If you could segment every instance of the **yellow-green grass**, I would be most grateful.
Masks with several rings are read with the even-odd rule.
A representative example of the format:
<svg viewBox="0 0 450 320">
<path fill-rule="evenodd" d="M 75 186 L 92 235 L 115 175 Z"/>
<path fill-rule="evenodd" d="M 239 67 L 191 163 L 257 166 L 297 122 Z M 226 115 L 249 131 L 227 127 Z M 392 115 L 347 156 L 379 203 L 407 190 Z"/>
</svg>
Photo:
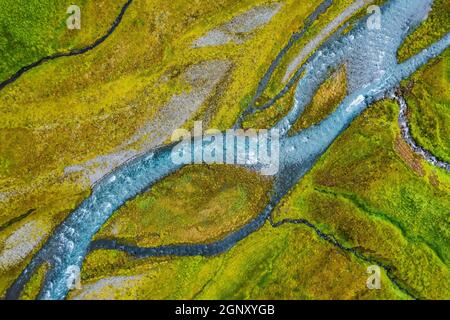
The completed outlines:
<svg viewBox="0 0 450 320">
<path fill-rule="evenodd" d="M 85 291 L 73 291 L 68 298 L 74 298 L 79 294 L 85 294 L 84 298 L 149 299 L 404 299 L 409 298 L 394 287 L 389 279 L 382 273 L 382 290 L 367 290 L 366 285 L 368 264 L 364 263 L 321 239 L 310 229 L 304 226 L 285 225 L 274 229 L 267 223 L 263 228 L 240 242 L 228 252 L 214 257 L 193 257 L 136 259 L 124 253 L 113 250 L 99 250 L 89 254 L 82 270 L 82 285 Z M 88 293 L 89 285 L 100 279 L 107 279 L 115 276 L 138 276 L 140 280 L 133 280 L 132 286 L 106 286 Z"/>
<path fill-rule="evenodd" d="M 0 82 L 5 80 L 17 72 L 20 68 L 37 61 L 46 56 L 87 46 L 105 34 L 118 14 L 125 0 L 108 1 L 103 0 L 97 1 L 81 0 L 76 3 L 81 8 L 81 30 L 69 30 L 66 25 L 66 20 L 69 15 L 65 12 L 73 2 L 68 0 L 47 1 L 35 0 L 2 0 L 0 4 L 0 54 L 2 58 L 0 62 Z"/>
<path fill-rule="evenodd" d="M 291 129 L 291 133 L 297 132 L 316 124 L 325 118 L 334 111 L 336 107 L 340 104 L 347 94 L 347 87 L 345 66 L 343 66 L 338 70 L 320 86 L 310 104 L 306 107 L 304 112 Z"/>
<path fill-rule="evenodd" d="M 95 239 L 112 238 L 118 240 L 122 243 L 135 244 L 141 246 L 155 246 L 167 244 L 208 242 L 222 237 L 242 226 L 262 211 L 268 202 L 271 183 L 257 173 L 248 171 L 246 169 L 223 165 L 206 166 L 202 165 L 194 165 L 185 168 L 163 180 L 118 210 L 97 235 Z"/>
<path fill-rule="evenodd" d="M 280 206 L 280 210 L 276 213 L 277 220 L 285 217 L 306 218 L 323 230 L 336 236 L 339 241 L 358 250 L 365 255 L 392 266 L 394 276 L 415 295 L 421 298 L 448 298 L 450 282 L 448 266 L 450 259 L 450 251 L 447 246 L 450 239 L 448 208 L 450 208 L 450 175 L 413 156 L 407 146 L 400 146 L 401 140 L 397 121 L 398 107 L 394 102 L 385 101 L 373 105 L 360 117 L 335 142 L 309 173 L 304 177 Z"/>
<path fill-rule="evenodd" d="M 307 218 L 324 231 L 334 235 L 342 243 L 355 249 L 366 256 L 392 267 L 392 273 L 399 283 L 419 298 L 448 298 L 448 250 L 445 245 L 448 241 L 448 218 L 445 211 L 450 201 L 450 178 L 444 173 L 419 160 L 420 171 L 411 162 L 411 155 L 397 145 L 401 142 L 397 121 L 398 107 L 394 102 L 384 101 L 373 106 L 350 127 L 284 201 L 276 212 L 276 220 L 283 218 Z M 334 298 L 353 299 L 402 298 L 401 294 L 368 292 L 364 288 L 364 271 L 351 271 L 359 280 L 344 276 L 350 267 L 341 265 L 341 254 L 355 263 L 355 257 L 334 248 L 326 250 L 329 244 L 317 239 L 315 234 L 304 226 L 285 225 L 277 229 L 267 226 L 244 240 L 229 252 L 214 258 L 157 258 L 143 262 L 113 250 L 93 252 L 88 258 L 83 270 L 84 283 L 92 283 L 101 278 L 120 275 L 141 275 L 141 279 L 133 285 L 133 290 L 112 286 L 86 296 L 98 298 L 113 295 L 118 298 L 254 298 Z M 285 251 L 279 255 L 271 249 L 282 239 L 272 239 L 275 234 L 284 239 Z M 385 277 L 382 283 L 390 288 L 392 283 Z M 333 272 L 339 273 L 338 280 L 330 280 Z M 319 241 L 321 249 L 309 249 Z M 330 252 L 334 252 L 328 259 L 324 258 Z M 196 280 L 182 281 L 187 278 Z"/>
<path fill-rule="evenodd" d="M 426 20 L 412 33 L 408 36 L 398 51 L 398 57 L 399 61 L 403 61 L 416 54 L 441 38 L 450 31 L 450 0 L 434 0 L 431 12 Z"/>
<path fill-rule="evenodd" d="M 318 17 L 318 18 L 307 30 L 304 36 L 295 44 L 292 47 L 284 57 L 279 66 L 274 73 L 270 83 L 265 94 L 272 97 L 280 91 L 285 84 L 283 83 L 282 79 L 283 79 L 288 65 L 298 54 L 304 46 L 318 35 L 325 26 L 333 20 L 354 1 L 349 0 L 340 1 L 334 2 L 326 12 Z M 356 17 L 357 18 L 365 16 L 367 7 L 365 7 L 355 12 L 349 20 L 354 22 Z M 379 4 L 384 1 L 374 1 L 374 4 Z"/>
<path fill-rule="evenodd" d="M 257 111 L 253 114 L 248 116 L 243 122 L 243 128 L 247 129 L 252 128 L 258 128 L 269 129 L 273 127 L 287 112 L 294 101 L 295 87 L 292 87 L 284 96 L 277 101 L 271 106 L 265 110 Z M 249 95 L 241 101 L 241 105 L 247 107 L 252 99 L 252 95 Z M 267 100 L 271 98 L 268 96 Z"/>
<path fill-rule="evenodd" d="M 411 133 L 413 137 L 419 144 L 439 158 L 450 163 L 450 61 L 450 49 L 447 49 L 444 54 L 431 65 L 419 72 L 412 78 L 413 84 L 412 90 L 406 94 L 406 98 L 409 108 L 409 114 Z"/>
<path fill-rule="evenodd" d="M 199 10 L 205 17 L 213 14 L 224 20 L 240 11 L 234 7 L 250 6 L 250 2 L 237 4 L 230 2 L 206 5 L 192 5 L 161 2 L 152 4 L 136 1 L 124 17 L 123 25 L 100 47 L 86 55 L 53 61 L 34 70 L 0 93 L 2 134 L 1 154 L 2 184 L 8 187 L 21 186 L 37 181 L 41 175 L 53 177 L 61 175 L 65 166 L 90 159 L 96 155 L 106 153 L 129 137 L 139 125 L 148 119 L 174 94 L 189 88 L 177 79 L 164 83 L 158 79 L 169 71 L 176 74 L 187 65 L 208 59 L 219 58 L 234 58 L 232 51 L 241 50 L 235 46 L 228 49 L 190 50 L 190 42 L 213 26 L 207 25 L 184 41 L 174 36 L 179 32 L 185 32 L 198 23 L 190 17 L 191 11 Z M 106 68 L 105 64 L 113 61 L 123 69 L 131 66 L 147 74 L 126 76 L 117 67 Z M 170 36 L 180 43 L 177 50 L 187 52 L 174 55 Z M 157 52 L 164 51 L 169 55 L 164 63 Z M 167 39 L 164 43 L 160 37 L 167 33 Z M 119 55 L 133 55 L 132 60 Z M 137 24 L 137 20 L 144 21 L 144 26 Z M 159 21 L 159 25 L 153 26 L 154 20 Z M 114 76 L 119 80 L 107 81 Z M 19 209 L 9 214 L 18 214 Z M 165 69 L 160 71 L 161 65 L 165 65 Z M 142 46 L 145 39 L 148 45 Z M 165 15 L 173 17 L 169 20 Z"/>
<path fill-rule="evenodd" d="M 19 299 L 22 300 L 34 300 L 38 297 L 42 284 L 45 279 L 45 275 L 48 270 L 48 266 L 46 264 L 42 264 L 35 272 L 28 283 L 26 284 L 22 293 Z"/>
</svg>

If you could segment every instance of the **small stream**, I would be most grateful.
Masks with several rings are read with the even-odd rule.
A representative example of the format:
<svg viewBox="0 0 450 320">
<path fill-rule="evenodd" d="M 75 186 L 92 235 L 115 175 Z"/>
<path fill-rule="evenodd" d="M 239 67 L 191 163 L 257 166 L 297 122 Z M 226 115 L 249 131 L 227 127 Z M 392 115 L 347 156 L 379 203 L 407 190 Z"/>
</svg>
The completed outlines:
<svg viewBox="0 0 450 320">
<path fill-rule="evenodd" d="M 106 33 L 91 44 L 85 47 L 81 48 L 72 50 L 68 52 L 63 52 L 44 57 L 30 64 L 25 66 L 20 69 L 14 74 L 7 79 L 0 83 L 0 90 L 19 79 L 23 74 L 32 69 L 37 67 L 46 62 L 64 57 L 77 56 L 85 53 L 96 48 L 101 44 L 114 32 L 121 22 L 124 15 L 131 4 L 133 0 L 128 0 L 122 7 L 118 15 Z"/>
</svg>

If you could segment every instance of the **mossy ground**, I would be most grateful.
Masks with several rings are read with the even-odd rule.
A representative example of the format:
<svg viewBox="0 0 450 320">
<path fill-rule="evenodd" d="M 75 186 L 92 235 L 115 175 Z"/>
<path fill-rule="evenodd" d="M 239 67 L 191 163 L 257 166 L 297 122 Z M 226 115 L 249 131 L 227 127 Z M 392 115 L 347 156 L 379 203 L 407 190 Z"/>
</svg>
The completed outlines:
<svg viewBox="0 0 450 320">
<path fill-rule="evenodd" d="M 5 80 L 17 72 L 20 68 L 47 56 L 86 46 L 101 36 L 106 33 L 125 1 L 121 0 L 109 1 L 102 0 L 98 1 L 81 0 L 76 2 L 82 12 L 82 30 L 69 30 L 66 25 L 67 9 L 74 2 L 67 0 L 48 1 L 32 0 L 2 0 L 0 4 L 0 57 L 0 82 Z"/>
<path fill-rule="evenodd" d="M 340 104 L 347 94 L 347 87 L 345 67 L 343 66 L 328 78 L 320 87 L 310 103 L 305 109 L 302 115 L 293 126 L 290 133 L 293 134 L 309 127 L 319 122 L 324 119 L 334 111 L 336 107 Z"/>
<path fill-rule="evenodd" d="M 87 294 L 84 290 L 71 292 L 71 299 L 82 293 L 88 298 L 100 299 L 107 297 L 122 299 L 296 299 L 404 299 L 408 297 L 393 287 L 389 280 L 383 275 L 382 281 L 384 285 L 381 290 L 367 290 L 366 285 L 367 275 L 366 271 L 367 265 L 318 238 L 315 233 L 303 226 L 286 225 L 275 229 L 266 224 L 263 228 L 242 241 L 227 252 L 215 257 L 155 258 L 137 260 L 120 252 L 107 250 L 95 251 L 88 256 L 82 271 L 83 284 L 88 285 L 94 283 L 97 279 L 106 277 L 138 275 L 143 277 L 134 284 L 132 290 L 119 287 L 107 287 L 102 290 L 93 290 Z"/>
<path fill-rule="evenodd" d="M 449 286 L 449 272 L 448 268 L 450 253 L 447 246 L 449 239 L 448 218 L 450 203 L 450 187 L 448 174 L 432 167 L 421 159 L 416 159 L 409 149 L 398 145 L 402 142 L 397 122 L 398 106 L 390 101 L 376 104 L 354 122 L 350 128 L 338 139 L 314 167 L 295 188 L 279 209 L 277 220 L 284 217 L 305 218 L 317 225 L 324 231 L 337 236 L 340 241 L 377 260 L 393 267 L 395 278 L 417 296 L 423 298 L 448 298 Z"/>
<path fill-rule="evenodd" d="M 268 201 L 271 188 L 271 181 L 254 172 L 250 172 L 244 169 L 221 165 L 203 166 L 194 165 L 185 168 L 165 179 L 118 210 L 97 235 L 94 239 L 111 238 L 116 239 L 123 243 L 133 244 L 141 246 L 154 246 L 181 243 L 195 243 L 208 242 L 219 239 L 247 223 L 263 209 Z"/>
<path fill-rule="evenodd" d="M 432 167 L 412 153 L 407 146 L 402 146 L 397 121 L 398 107 L 394 102 L 386 101 L 373 106 L 357 120 L 333 145 L 317 164 L 285 199 L 275 211 L 274 216 L 276 221 L 286 218 L 306 218 L 325 232 L 333 235 L 342 243 L 367 257 L 392 268 L 392 274 L 400 285 L 419 298 L 448 298 L 449 287 L 448 252 L 448 213 L 446 209 L 450 207 L 449 175 Z M 276 229 L 267 224 L 263 229 L 241 242 L 229 252 L 214 258 L 184 258 L 150 259 L 146 262 L 140 262 L 116 251 L 103 251 L 91 253 L 83 270 L 84 282 L 91 283 L 101 276 L 130 275 L 141 274 L 138 267 L 134 270 L 131 265 L 150 266 L 158 276 L 143 279 L 133 292 L 121 292 L 120 288 L 110 288 L 118 297 L 180 298 L 325 298 L 357 299 L 404 298 L 386 277 L 383 281 L 386 291 L 375 293 L 364 289 L 364 264 L 352 255 L 332 247 L 304 226 L 285 225 Z M 178 285 L 178 281 L 174 281 L 173 287 L 158 290 L 154 282 L 161 277 L 166 285 L 176 273 L 181 273 L 183 278 L 195 277 L 194 283 Z M 354 278 L 339 276 L 339 280 L 331 280 L 333 270 L 338 270 L 345 273 L 352 268 L 358 270 Z M 346 267 L 340 265 L 339 259 L 333 254 L 326 258 L 320 255 L 328 250 L 351 259 Z M 265 267 L 249 273 L 252 267 L 269 261 L 280 254 L 271 271 Z M 202 281 L 198 274 L 211 268 L 216 272 L 215 262 L 221 266 L 211 281 L 209 272 Z M 231 275 L 228 270 L 241 258 L 244 262 L 235 268 L 248 271 Z M 99 263 L 104 255 L 121 256 L 120 261 Z M 102 291 L 93 291 L 91 297 L 101 298 Z M 334 282 L 332 288 L 326 288 L 326 281 Z M 262 242 L 258 252 L 254 247 L 256 242 Z M 311 250 L 311 241 L 319 248 Z M 277 247 L 276 242 L 282 242 L 284 247 Z M 284 265 L 288 255 L 292 261 Z M 247 250 L 256 250 L 246 257 Z M 309 269 L 321 264 L 315 271 Z M 172 270 L 166 277 L 164 271 Z M 277 274 L 282 270 L 284 278 Z M 315 289 L 309 286 L 314 283 Z"/>
<path fill-rule="evenodd" d="M 450 122 L 450 51 L 448 48 L 447 51 L 429 67 L 416 74 L 412 79 L 413 85 L 412 89 L 406 96 L 406 100 L 408 104 L 411 133 L 413 137 L 418 143 L 437 157 L 446 162 L 450 162 L 450 128 L 448 125 Z"/>
<path fill-rule="evenodd" d="M 278 47 L 288 39 L 289 30 L 273 35 L 282 20 L 295 21 L 299 14 L 307 15 L 308 6 L 293 14 L 292 8 L 299 6 L 296 1 L 288 1 L 274 20 L 243 45 L 234 45 L 197 49 L 190 48 L 192 41 L 219 24 L 263 1 L 216 1 L 206 4 L 198 2 L 189 3 L 158 1 L 135 1 L 114 34 L 95 50 L 80 56 L 59 59 L 43 65 L 29 72 L 0 93 L 0 155 L 1 191 L 27 190 L 15 198 L 20 200 L 18 204 L 9 205 L 2 210 L 0 221 L 6 221 L 23 211 L 45 205 L 46 190 L 63 177 L 66 166 L 80 163 L 110 152 L 128 138 L 141 126 L 155 116 L 158 111 L 173 95 L 189 88 L 178 76 L 188 66 L 205 60 L 216 59 L 232 60 L 235 66 L 226 88 L 216 103 L 220 107 L 209 126 L 224 129 L 231 126 L 241 108 L 237 102 L 254 90 L 261 74 Z M 63 180 L 79 193 L 78 176 L 73 175 Z M 255 73 L 254 65 L 260 65 L 262 69 Z M 289 23 L 283 23 L 286 28 L 293 28 Z"/>
<path fill-rule="evenodd" d="M 407 37 L 398 52 L 398 57 L 399 61 L 403 61 L 416 54 L 430 45 L 438 39 L 442 38 L 445 34 L 449 32 L 450 11 L 448 9 L 450 6 L 450 0 L 434 0 L 431 11 L 427 19 L 412 33 Z"/>
<path fill-rule="evenodd" d="M 37 269 L 33 275 L 30 280 L 25 286 L 23 291 L 20 297 L 21 300 L 33 300 L 37 299 L 38 296 L 43 282 L 44 282 L 46 271 L 47 273 L 48 267 L 45 263 Z"/>
</svg>

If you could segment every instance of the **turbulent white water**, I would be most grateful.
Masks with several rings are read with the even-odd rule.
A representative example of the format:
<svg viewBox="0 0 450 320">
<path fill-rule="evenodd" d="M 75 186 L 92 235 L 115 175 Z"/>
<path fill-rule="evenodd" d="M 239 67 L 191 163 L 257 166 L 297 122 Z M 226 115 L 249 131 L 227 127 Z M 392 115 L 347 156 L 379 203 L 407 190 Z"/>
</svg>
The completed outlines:
<svg viewBox="0 0 450 320">
<path fill-rule="evenodd" d="M 217 254 L 231 248 L 234 244 L 262 226 L 278 200 L 311 168 L 315 161 L 350 123 L 358 115 L 374 101 L 381 99 L 404 79 L 411 75 L 416 69 L 441 53 L 450 43 L 450 33 L 426 50 L 402 64 L 397 64 L 396 53 L 407 34 L 425 18 L 432 3 L 432 0 L 391 0 L 382 9 L 382 30 L 369 30 L 364 20 L 353 30 L 345 36 L 332 43 L 321 52 L 317 52 L 307 67 L 304 77 L 299 81 L 292 110 L 276 126 L 282 133 L 280 162 L 281 170 L 276 179 L 276 196 L 259 216 L 243 227 L 219 241 L 208 244 L 169 246 L 154 248 L 129 248 L 122 246 L 116 247 L 143 256 L 170 255 L 208 255 Z M 7 293 L 7 298 L 16 298 L 34 270 L 45 260 L 50 266 L 39 298 L 50 299 L 63 299 L 68 292 L 66 271 L 71 266 L 81 266 L 92 238 L 99 229 L 119 207 L 164 177 L 182 167 L 172 163 L 170 158 L 171 146 L 166 146 L 142 156 L 120 167 L 100 181 L 95 187 L 91 195 L 57 228 L 52 236 L 32 260 Z M 321 83 L 326 80 L 331 71 L 343 63 L 347 65 L 350 93 L 333 113 L 320 123 L 289 138 L 286 134 L 316 92 Z"/>
</svg>

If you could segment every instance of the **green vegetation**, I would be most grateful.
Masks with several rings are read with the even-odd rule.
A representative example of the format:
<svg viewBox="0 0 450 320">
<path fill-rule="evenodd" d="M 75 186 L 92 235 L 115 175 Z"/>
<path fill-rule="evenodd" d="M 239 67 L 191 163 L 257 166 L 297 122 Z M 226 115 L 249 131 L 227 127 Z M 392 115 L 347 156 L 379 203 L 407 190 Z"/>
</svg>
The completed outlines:
<svg viewBox="0 0 450 320">
<path fill-rule="evenodd" d="M 48 226 L 52 228 L 85 198 L 91 188 L 82 178 L 82 173 L 65 174 L 64 168 L 112 152 L 157 114 L 160 109 L 175 94 L 190 90 L 190 86 L 179 76 L 188 66 L 204 61 L 216 59 L 233 61 L 234 67 L 220 93 L 216 95 L 214 104 L 219 107 L 212 112 L 210 127 L 229 128 L 241 109 L 236 102 L 254 90 L 261 75 L 280 46 L 288 40 L 291 29 L 297 29 L 297 22 L 312 11 L 312 6 L 299 6 L 298 0 L 286 1 L 280 11 L 269 24 L 259 30 L 242 45 L 232 44 L 216 47 L 191 49 L 192 42 L 212 28 L 257 5 L 268 3 L 262 0 L 197 2 L 175 1 L 134 1 L 125 15 L 121 24 L 105 42 L 94 50 L 79 56 L 58 59 L 42 65 L 28 72 L 15 82 L 0 91 L 0 197 L 7 200 L 0 201 L 0 225 L 4 224 L 32 209 L 36 209 L 33 219 L 40 217 L 47 220 Z M 31 254 L 13 269 L 1 272 L 10 276 L 2 278 L 1 293 L 16 278 L 30 258 Z M 82 8 L 82 33 L 87 22 L 86 10 Z M 5 232 L 14 232 L 21 224 L 12 224 Z M 105 26 L 110 26 L 118 11 L 112 13 Z M 254 65 L 263 66 L 256 74 Z M 31 5 L 23 8 L 33 11 Z M 141 141 L 137 141 L 133 147 L 138 147 Z M 58 219 L 52 219 L 50 212 Z M 202 112 L 209 111 L 203 107 Z"/>
<path fill-rule="evenodd" d="M 117 15 L 121 6 L 126 1 L 117 1 L 111 2 L 103 0 L 97 1 L 81 0 L 76 3 L 81 9 L 82 30 L 68 30 L 66 26 L 67 15 L 66 10 L 74 2 L 67 0 L 48 1 L 32 0 L 2 0 L 0 4 L 0 54 L 2 58 L 0 62 L 0 82 L 7 79 L 21 68 L 46 56 L 84 46 L 93 42 L 107 31 Z"/>
<path fill-rule="evenodd" d="M 117 239 L 121 242 L 136 244 L 142 246 L 154 246 L 167 244 L 208 242 L 223 237 L 246 223 L 263 209 L 268 201 L 268 193 L 271 188 L 270 181 L 257 174 L 241 168 L 237 168 L 224 165 L 202 166 L 193 165 L 185 168 L 158 183 L 148 191 L 144 193 L 118 210 L 97 235 L 95 239 L 110 238 Z"/>
<path fill-rule="evenodd" d="M 41 200 L 45 205 L 40 206 L 33 212 L 22 219 L 12 224 L 0 232 L 0 261 L 5 262 L 4 252 L 6 240 L 27 224 L 32 223 L 38 227 L 18 238 L 14 246 L 16 250 L 21 251 L 21 247 L 26 247 L 32 243 L 33 246 L 26 256 L 19 255 L 18 260 L 5 266 L 0 264 L 0 297 L 4 295 L 5 291 L 20 274 L 25 267 L 30 262 L 31 258 L 38 250 L 51 233 L 63 220 L 88 194 L 84 191 L 74 195 L 74 190 L 72 186 L 68 186 L 63 184 L 46 189 L 48 193 L 43 194 L 41 198 L 37 198 L 33 196 L 29 198 L 30 202 L 20 203 L 20 197 L 10 202 L 10 206 L 21 207 L 21 206 L 34 205 Z"/>
<path fill-rule="evenodd" d="M 289 218 L 306 218 L 317 225 L 323 231 L 334 235 L 341 243 L 354 248 L 364 256 L 389 266 L 398 283 L 420 298 L 448 298 L 449 261 L 447 217 L 445 208 L 450 206 L 450 177 L 417 158 L 401 140 L 397 123 L 398 105 L 386 101 L 373 106 L 348 129 L 275 211 L 275 219 Z M 356 299 L 405 298 L 387 278 L 383 278 L 383 291 L 377 292 L 365 290 L 364 264 L 351 254 L 345 253 L 320 239 L 311 229 L 296 225 L 285 225 L 276 229 L 266 225 L 263 229 L 244 240 L 228 252 L 213 258 L 165 258 L 138 260 L 113 250 L 92 252 L 88 258 L 83 270 L 83 283 L 92 284 L 102 277 L 141 275 L 141 279 L 133 284 L 133 291 L 115 286 L 91 291 L 85 297 L 113 296 L 120 298 L 173 298 L 177 299 L 200 298 L 212 299 L 217 298 L 280 298 L 327 299 L 331 298 Z M 358 150 L 351 153 L 347 150 Z"/>
<path fill-rule="evenodd" d="M 382 281 L 383 285 L 382 290 L 367 290 L 366 285 L 367 275 L 366 271 L 367 265 L 318 238 L 315 233 L 303 226 L 286 225 L 275 229 L 266 224 L 262 229 L 243 240 L 227 252 L 218 256 L 208 258 L 202 257 L 134 259 L 126 254 L 112 250 L 101 250 L 92 252 L 87 258 L 82 271 L 83 288 L 80 292 L 74 291 L 68 298 L 74 298 L 81 294 L 84 298 L 155 299 L 375 299 L 403 299 L 408 298 L 392 286 L 391 282 L 383 275 Z M 131 289 L 127 286 L 95 286 L 96 279 L 112 279 L 118 276 L 138 277 Z"/>
<path fill-rule="evenodd" d="M 401 139 L 397 122 L 398 106 L 393 102 L 386 101 L 372 106 L 348 128 L 296 187 L 282 205 L 276 219 L 287 217 L 306 218 L 326 232 L 335 235 L 340 242 L 355 248 L 363 254 L 393 267 L 393 274 L 398 281 L 420 298 L 448 298 L 449 286 L 449 271 L 450 251 L 447 245 L 450 239 L 448 224 L 448 210 L 450 203 L 449 175 L 432 167 L 420 159 L 415 157 Z"/>
<path fill-rule="evenodd" d="M 410 124 L 412 136 L 419 144 L 439 158 L 450 163 L 450 129 L 449 125 L 450 121 L 450 50 L 448 50 L 430 66 L 417 73 L 412 79 L 413 85 L 412 90 L 406 94 L 406 100 L 410 109 Z"/>
<path fill-rule="evenodd" d="M 347 94 L 347 87 L 345 67 L 343 66 L 321 85 L 317 91 L 310 104 L 306 107 L 304 112 L 291 129 L 291 133 L 298 132 L 315 124 L 316 124 L 325 118 L 334 111 L 336 107 L 340 104 Z"/>
<path fill-rule="evenodd" d="M 40 291 L 41 286 L 45 278 L 45 275 L 48 269 L 48 265 L 42 264 L 37 270 L 30 280 L 25 286 L 20 299 L 23 300 L 33 300 L 37 299 L 38 296 Z"/>
<path fill-rule="evenodd" d="M 450 27 L 449 23 L 450 19 L 450 12 L 448 9 L 450 6 L 450 0 L 434 0 L 433 6 L 428 18 L 412 33 L 408 36 L 398 51 L 398 57 L 399 61 L 403 61 L 412 56 L 418 53 L 442 37 L 450 31 Z"/>
</svg>

